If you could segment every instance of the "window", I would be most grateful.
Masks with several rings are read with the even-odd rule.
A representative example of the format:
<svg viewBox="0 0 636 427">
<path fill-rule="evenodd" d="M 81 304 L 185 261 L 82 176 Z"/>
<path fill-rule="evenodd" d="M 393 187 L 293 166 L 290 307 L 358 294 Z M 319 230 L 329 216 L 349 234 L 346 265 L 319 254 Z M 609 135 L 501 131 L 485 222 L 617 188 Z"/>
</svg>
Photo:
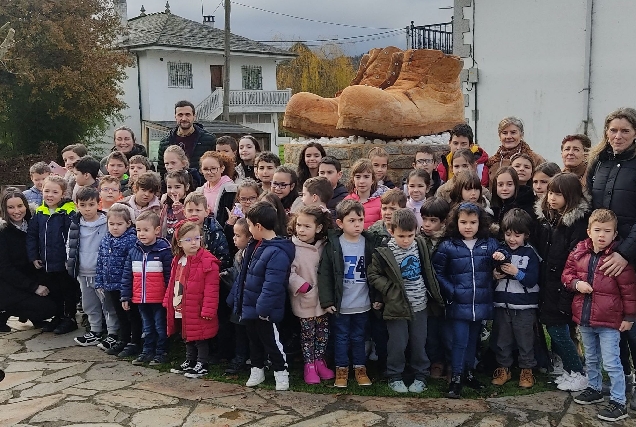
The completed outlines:
<svg viewBox="0 0 636 427">
<path fill-rule="evenodd" d="M 168 75 L 169 79 L 168 83 L 168 87 L 175 88 L 185 88 L 192 89 L 193 87 L 192 64 L 188 63 L 174 62 L 168 62 Z"/>
<path fill-rule="evenodd" d="M 262 81 L 262 68 L 259 66 L 241 66 L 242 74 L 242 86 L 243 90 L 263 90 Z"/>
</svg>

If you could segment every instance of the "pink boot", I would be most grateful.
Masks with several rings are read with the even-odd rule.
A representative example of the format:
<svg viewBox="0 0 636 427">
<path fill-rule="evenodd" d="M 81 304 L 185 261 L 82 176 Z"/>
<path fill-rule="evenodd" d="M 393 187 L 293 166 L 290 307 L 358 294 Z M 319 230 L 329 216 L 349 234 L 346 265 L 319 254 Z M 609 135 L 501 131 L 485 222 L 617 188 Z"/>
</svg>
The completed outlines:
<svg viewBox="0 0 636 427">
<path fill-rule="evenodd" d="M 335 374 L 333 370 L 329 369 L 323 359 L 315 360 L 315 364 L 316 370 L 321 380 L 329 380 L 335 378 Z"/>
<path fill-rule="evenodd" d="M 314 363 L 305 363 L 304 370 L 304 381 L 308 384 L 320 384 L 320 378 L 317 373 L 316 371 L 316 367 Z"/>
</svg>

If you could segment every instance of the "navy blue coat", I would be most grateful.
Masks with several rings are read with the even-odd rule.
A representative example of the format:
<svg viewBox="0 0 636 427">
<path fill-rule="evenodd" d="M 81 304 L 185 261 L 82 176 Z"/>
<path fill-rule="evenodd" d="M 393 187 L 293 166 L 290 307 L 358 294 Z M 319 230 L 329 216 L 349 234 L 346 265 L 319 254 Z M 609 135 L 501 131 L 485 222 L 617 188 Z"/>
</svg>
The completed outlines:
<svg viewBox="0 0 636 427">
<path fill-rule="evenodd" d="M 442 294 L 446 302 L 446 317 L 450 319 L 477 321 L 492 319 L 493 309 L 493 298 L 495 281 L 493 277 L 493 271 L 494 265 L 492 256 L 498 247 L 498 243 L 494 238 L 478 239 L 472 252 L 461 239 L 452 238 L 441 242 L 432 260 Z"/>
<path fill-rule="evenodd" d="M 227 299 L 228 304 L 232 307 L 234 313 L 240 320 L 254 320 L 260 317 L 267 318 L 272 322 L 279 322 L 283 320 L 291 265 L 295 257 L 295 245 L 289 240 L 279 237 L 269 240 L 262 240 L 260 245 L 256 246 L 258 242 L 251 240 L 246 249 L 241 270 Z"/>
<path fill-rule="evenodd" d="M 63 200 L 55 211 L 51 212 L 44 203 L 37 208 L 34 215 L 29 222 L 27 234 L 27 252 L 29 260 L 32 264 L 34 260 L 41 260 L 44 266 L 44 271 L 49 272 L 56 272 L 67 271 L 66 264 L 67 257 L 66 248 L 66 244 L 72 216 L 75 216 L 75 205 L 69 200 Z"/>
<path fill-rule="evenodd" d="M 124 268 L 130 250 L 136 245 L 137 239 L 135 227 L 131 226 L 120 237 L 115 237 L 109 232 L 102 240 L 100 244 L 97 261 L 97 274 L 95 280 L 95 289 L 101 288 L 107 291 L 121 291 Z"/>
</svg>

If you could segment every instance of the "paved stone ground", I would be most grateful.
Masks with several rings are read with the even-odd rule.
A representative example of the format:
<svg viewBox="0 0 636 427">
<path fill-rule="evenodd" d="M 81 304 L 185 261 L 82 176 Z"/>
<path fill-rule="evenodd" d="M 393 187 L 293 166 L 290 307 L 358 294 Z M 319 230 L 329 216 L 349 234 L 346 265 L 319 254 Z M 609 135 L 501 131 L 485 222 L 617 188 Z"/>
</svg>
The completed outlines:
<svg viewBox="0 0 636 427">
<path fill-rule="evenodd" d="M 373 426 L 410 427 L 419 426 L 444 427 L 467 426 L 491 427 L 506 426 L 601 426 L 605 424 L 596 419 L 596 406 L 584 407 L 574 404 L 569 394 L 556 391 L 544 392 L 527 396 L 469 400 L 398 398 L 313 394 L 252 389 L 236 385 L 202 380 L 189 380 L 179 375 L 166 373 L 116 360 L 94 347 L 86 348 L 75 346 L 73 341 L 74 333 L 61 336 L 41 334 L 25 325 L 9 321 L 18 331 L 0 335 L 0 365 L 6 372 L 6 378 L 0 385 L 0 426 L 29 426 L 160 427 L 183 426 L 230 427 L 239 426 L 278 427 L 343 426 L 354 427 Z M 636 427 L 636 417 L 615 424 Z"/>
</svg>

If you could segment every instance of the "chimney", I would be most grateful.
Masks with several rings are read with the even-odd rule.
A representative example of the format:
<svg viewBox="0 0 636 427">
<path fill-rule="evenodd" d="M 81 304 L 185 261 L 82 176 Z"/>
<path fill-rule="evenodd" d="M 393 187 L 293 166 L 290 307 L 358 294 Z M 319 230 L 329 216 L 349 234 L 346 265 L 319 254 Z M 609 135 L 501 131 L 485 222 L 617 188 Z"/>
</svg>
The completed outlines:
<svg viewBox="0 0 636 427">
<path fill-rule="evenodd" d="M 203 17 L 203 24 L 212 28 L 215 28 L 215 16 L 213 15 L 206 15 L 204 16 Z"/>
<path fill-rule="evenodd" d="M 122 27 L 124 28 L 127 27 L 127 20 L 128 22 L 127 13 L 127 0 L 115 0 L 114 5 L 115 11 L 120 18 Z"/>
</svg>

